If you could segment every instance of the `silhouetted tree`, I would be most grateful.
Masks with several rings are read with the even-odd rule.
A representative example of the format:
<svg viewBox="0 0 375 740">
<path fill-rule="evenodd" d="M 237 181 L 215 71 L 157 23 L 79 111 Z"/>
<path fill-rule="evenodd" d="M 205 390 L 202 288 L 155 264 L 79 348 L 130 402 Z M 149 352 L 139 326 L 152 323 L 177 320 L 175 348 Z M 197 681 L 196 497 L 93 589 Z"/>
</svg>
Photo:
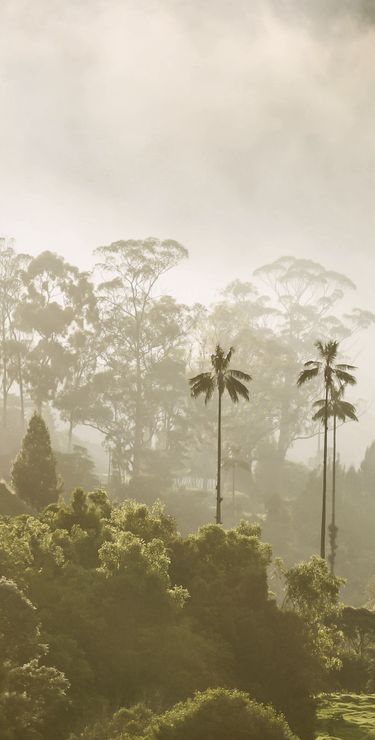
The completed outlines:
<svg viewBox="0 0 375 740">
<path fill-rule="evenodd" d="M 52 450 L 49 432 L 43 418 L 35 412 L 31 419 L 19 453 L 13 464 L 11 472 L 12 483 L 17 494 L 24 501 L 32 505 L 32 507 L 38 510 L 57 500 L 60 488 L 56 472 L 56 461 Z"/>
<path fill-rule="evenodd" d="M 355 370 L 354 366 L 342 363 L 336 364 L 336 360 L 338 352 L 339 341 L 329 341 L 325 343 L 318 341 L 314 344 L 318 351 L 318 359 L 308 361 L 304 364 L 304 368 L 299 375 L 296 385 L 300 386 L 322 374 L 324 383 L 325 396 L 324 399 L 324 441 L 323 464 L 323 483 L 322 506 L 321 541 L 320 556 L 325 559 L 326 515 L 327 464 L 328 436 L 328 418 L 330 394 L 335 388 L 335 381 L 341 384 L 347 384 L 352 385 L 356 383 L 355 377 L 348 371 Z"/>
<path fill-rule="evenodd" d="M 218 436 L 216 502 L 216 523 L 221 525 L 221 431 L 222 397 L 226 389 L 233 403 L 238 403 L 240 397 L 249 400 L 249 393 L 247 387 L 243 384 L 252 381 L 251 375 L 239 370 L 230 369 L 229 365 L 234 351 L 232 346 L 226 355 L 220 345 L 217 345 L 215 352 L 211 357 L 212 370 L 208 372 L 204 372 L 190 379 L 191 394 L 194 399 L 204 394 L 206 405 L 211 398 L 216 388 L 218 389 Z"/>
<path fill-rule="evenodd" d="M 332 388 L 327 410 L 328 418 L 333 418 L 333 448 L 332 471 L 332 504 L 331 523 L 329 527 L 330 545 L 331 552 L 329 558 L 331 569 L 331 573 L 334 573 L 334 568 L 337 545 L 336 504 L 336 469 L 337 447 L 337 419 L 343 423 L 348 419 L 354 421 L 358 421 L 355 406 L 342 398 L 346 387 L 342 384 L 337 388 Z M 319 410 L 313 415 L 313 420 L 320 420 L 324 425 L 326 412 L 325 403 L 325 399 L 320 399 L 312 405 Z"/>
</svg>

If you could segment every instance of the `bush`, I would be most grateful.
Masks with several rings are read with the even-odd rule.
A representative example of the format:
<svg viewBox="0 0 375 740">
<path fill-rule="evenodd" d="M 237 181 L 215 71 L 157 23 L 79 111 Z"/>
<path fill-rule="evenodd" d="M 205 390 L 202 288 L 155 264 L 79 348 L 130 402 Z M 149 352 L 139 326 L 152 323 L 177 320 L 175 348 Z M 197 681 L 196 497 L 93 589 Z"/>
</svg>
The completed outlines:
<svg viewBox="0 0 375 740">
<path fill-rule="evenodd" d="M 246 693 L 219 688 L 196 694 L 194 698 L 180 703 L 152 722 L 145 734 L 147 740 L 203 740 L 268 740 L 297 740 L 281 715 L 277 715 L 271 707 L 262 705 L 252 700 Z"/>
</svg>

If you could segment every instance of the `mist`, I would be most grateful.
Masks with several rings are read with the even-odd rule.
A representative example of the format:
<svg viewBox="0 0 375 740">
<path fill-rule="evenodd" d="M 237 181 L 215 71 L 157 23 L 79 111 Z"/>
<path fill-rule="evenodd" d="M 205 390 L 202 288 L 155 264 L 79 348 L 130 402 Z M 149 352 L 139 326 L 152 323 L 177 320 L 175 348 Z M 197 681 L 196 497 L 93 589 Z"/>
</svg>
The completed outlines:
<svg viewBox="0 0 375 740">
<path fill-rule="evenodd" d="M 0 738 L 23 740 L 305 740 L 375 738 L 375 387 L 374 383 L 375 275 L 375 0 L 1 0 L 0 15 Z"/>
<path fill-rule="evenodd" d="M 51 248 L 70 259 L 79 255 L 81 266 L 87 266 L 92 248 L 115 239 L 151 235 L 176 237 L 191 250 L 189 296 L 206 300 L 208 271 L 211 296 L 228 279 L 286 253 L 314 257 L 330 268 L 341 269 L 355 280 L 365 301 L 370 301 L 371 269 L 363 270 L 362 259 L 373 262 L 373 168 L 375 155 L 373 138 L 375 65 L 374 30 L 369 17 L 352 10 L 352 3 L 236 3 L 204 2 L 198 5 L 176 2 L 42 2 L 29 3 L 10 0 L 1 6 L 1 215 L 2 233 L 16 237 L 18 246 L 34 253 Z M 183 297 L 186 280 L 174 281 L 175 292 Z"/>
</svg>

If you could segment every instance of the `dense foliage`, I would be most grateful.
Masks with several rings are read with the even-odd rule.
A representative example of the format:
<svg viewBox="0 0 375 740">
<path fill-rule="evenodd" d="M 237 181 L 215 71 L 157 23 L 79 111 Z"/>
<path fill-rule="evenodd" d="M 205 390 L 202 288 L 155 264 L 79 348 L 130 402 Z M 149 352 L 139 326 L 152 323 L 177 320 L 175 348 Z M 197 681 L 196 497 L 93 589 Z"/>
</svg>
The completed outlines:
<svg viewBox="0 0 375 740">
<path fill-rule="evenodd" d="M 77 488 L 69 502 L 49 505 L 38 518 L 30 515 L 1 519 L 0 561 L 7 588 L 14 589 L 21 607 L 2 599 L 3 618 L 10 629 L 17 631 L 20 645 L 28 642 L 13 615 L 22 608 L 30 617 L 23 621 L 37 645 L 48 645 L 48 650 L 35 648 L 11 659 L 21 667 L 35 658 L 24 694 L 32 700 L 33 692 L 40 691 L 41 703 L 44 699 L 41 671 L 55 680 L 49 683 L 52 693 L 48 707 L 54 718 L 54 737 L 64 739 L 72 729 L 100 721 L 100 716 L 143 702 L 156 715 L 199 691 L 221 686 L 247 692 L 255 700 L 271 705 L 285 716 L 292 730 L 303 740 L 313 739 L 314 693 L 325 684 L 326 666 L 314 652 L 310 633 L 301 617 L 292 609 L 280 609 L 267 589 L 267 571 L 271 558 L 270 547 L 261 542 L 258 526 L 242 523 L 237 529 L 226 531 L 213 524 L 184 540 L 177 532 L 173 521 L 158 504 L 151 509 L 131 501 L 114 507 L 100 489 L 88 494 Z M 206 706 L 201 698 L 185 709 L 192 721 L 200 701 Z M 44 709 L 33 706 L 33 723 L 40 723 Z M 50 718 L 46 716 L 40 738 L 48 738 Z M 227 694 L 210 695 L 210 701 L 225 702 Z M 275 724 L 275 738 L 284 737 L 282 726 Z M 68 702 L 69 712 L 60 708 L 62 699 Z M 272 720 L 273 714 L 264 709 L 264 717 Z M 176 717 L 186 713 L 177 707 Z M 166 714 L 160 725 L 169 721 Z M 230 703 L 237 695 L 228 695 Z"/>
</svg>

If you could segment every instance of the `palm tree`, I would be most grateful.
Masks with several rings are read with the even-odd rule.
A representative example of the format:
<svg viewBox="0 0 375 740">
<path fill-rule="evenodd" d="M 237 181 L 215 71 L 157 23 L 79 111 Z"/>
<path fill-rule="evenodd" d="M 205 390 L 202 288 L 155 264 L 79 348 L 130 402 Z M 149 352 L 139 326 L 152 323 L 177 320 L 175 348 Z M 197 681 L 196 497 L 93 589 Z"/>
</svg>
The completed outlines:
<svg viewBox="0 0 375 740">
<path fill-rule="evenodd" d="M 358 421 L 356 410 L 354 405 L 344 400 L 345 384 L 341 384 L 338 388 L 332 388 L 327 410 L 328 418 L 333 418 L 333 448 L 332 471 L 332 506 L 331 523 L 329 527 L 331 553 L 329 558 L 332 575 L 334 573 L 334 569 L 337 546 L 336 543 L 338 529 L 336 525 L 336 486 L 337 432 L 337 420 L 343 423 L 347 420 Z M 324 423 L 325 415 L 325 399 L 320 399 L 312 405 L 318 409 L 312 419 Z"/>
<path fill-rule="evenodd" d="M 249 383 L 252 379 L 250 375 L 239 370 L 230 369 L 230 364 L 232 356 L 234 352 L 234 347 L 230 348 L 227 355 L 218 343 L 214 352 L 211 356 L 212 371 L 204 372 L 190 379 L 189 381 L 192 397 L 196 398 L 201 395 L 205 395 L 205 403 L 207 404 L 214 394 L 216 388 L 218 391 L 218 427 L 217 450 L 217 473 L 216 496 L 216 523 L 221 524 L 221 434 L 222 397 L 226 389 L 233 403 L 238 404 L 240 397 L 248 401 L 249 399 L 249 393 L 245 383 Z"/>
<path fill-rule="evenodd" d="M 323 474 L 322 512 L 321 531 L 321 540 L 320 555 L 325 560 L 326 513 L 327 468 L 328 417 L 329 403 L 331 391 L 335 388 L 335 383 L 347 385 L 354 385 L 356 381 L 350 371 L 355 369 L 354 366 L 336 362 L 338 351 L 339 341 L 329 341 L 325 343 L 318 341 L 314 344 L 318 351 L 318 359 L 307 361 L 304 365 L 304 370 L 301 371 L 297 381 L 297 385 L 301 386 L 305 383 L 315 378 L 321 374 L 323 377 L 325 394 L 324 401 L 324 417 L 323 421 L 324 427 Z"/>
</svg>

